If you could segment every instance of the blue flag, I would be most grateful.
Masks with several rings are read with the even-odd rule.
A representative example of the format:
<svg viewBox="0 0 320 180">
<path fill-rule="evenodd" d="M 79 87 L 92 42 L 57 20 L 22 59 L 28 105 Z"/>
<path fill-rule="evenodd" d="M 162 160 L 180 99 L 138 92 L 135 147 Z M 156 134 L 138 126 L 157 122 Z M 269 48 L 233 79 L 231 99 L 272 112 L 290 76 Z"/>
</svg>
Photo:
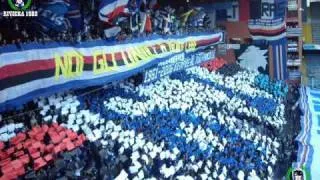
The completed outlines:
<svg viewBox="0 0 320 180">
<path fill-rule="evenodd" d="M 74 33 L 75 32 L 80 32 L 83 28 L 83 19 L 80 10 L 78 1 L 74 0 L 71 0 L 69 9 L 67 13 L 67 17 L 70 23 L 71 27 Z"/>
<path fill-rule="evenodd" d="M 39 9 L 38 8 L 39 15 L 35 21 L 41 28 L 44 33 L 51 32 L 62 32 L 66 31 L 69 27 L 67 22 L 65 18 L 65 16 L 68 11 L 69 5 L 70 7 L 70 3 L 69 1 L 57 0 L 51 0 L 43 2 Z"/>
</svg>

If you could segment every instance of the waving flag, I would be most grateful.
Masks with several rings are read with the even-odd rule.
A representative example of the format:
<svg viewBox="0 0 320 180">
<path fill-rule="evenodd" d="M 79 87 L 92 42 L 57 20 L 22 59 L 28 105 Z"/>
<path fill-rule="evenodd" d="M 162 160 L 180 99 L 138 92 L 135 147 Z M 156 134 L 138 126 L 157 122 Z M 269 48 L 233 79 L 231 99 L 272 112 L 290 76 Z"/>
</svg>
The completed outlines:
<svg viewBox="0 0 320 180">
<path fill-rule="evenodd" d="M 99 19 L 102 21 L 109 23 L 111 23 L 115 17 L 116 18 L 119 15 L 127 12 L 126 8 L 128 4 L 129 0 L 102 0 L 102 1 L 99 8 Z"/>
<path fill-rule="evenodd" d="M 193 13 L 195 13 L 193 9 L 190 10 L 180 15 L 181 26 L 182 24 L 183 28 L 186 24 L 189 18 L 190 17 L 191 17 Z"/>
<path fill-rule="evenodd" d="M 283 38 L 282 40 L 277 43 L 273 44 L 272 43 L 272 47 L 273 71 L 275 79 L 284 80 L 288 78 L 287 71 L 287 52 L 286 54 L 287 46 L 287 42 L 286 38 Z"/>
<path fill-rule="evenodd" d="M 34 22 L 41 27 L 41 31 L 44 33 L 53 32 L 61 32 L 66 31 L 69 27 L 67 22 L 65 18 L 65 16 L 68 11 L 68 9 L 70 5 L 70 1 L 68 0 L 48 0 L 50 1 L 46 1 L 42 2 L 40 7 L 38 11 L 39 16 L 36 18 Z"/>
<path fill-rule="evenodd" d="M 145 32 L 150 33 L 152 32 L 152 25 L 150 13 L 144 12 L 140 12 L 140 20 L 141 24 L 140 31 L 141 33 Z"/>
<path fill-rule="evenodd" d="M 69 10 L 67 14 L 67 18 L 69 19 L 71 26 L 73 30 L 73 32 L 80 32 L 82 30 L 83 26 L 83 20 L 80 11 L 78 1 L 74 0 L 72 0 L 70 3 L 70 5 Z"/>
</svg>

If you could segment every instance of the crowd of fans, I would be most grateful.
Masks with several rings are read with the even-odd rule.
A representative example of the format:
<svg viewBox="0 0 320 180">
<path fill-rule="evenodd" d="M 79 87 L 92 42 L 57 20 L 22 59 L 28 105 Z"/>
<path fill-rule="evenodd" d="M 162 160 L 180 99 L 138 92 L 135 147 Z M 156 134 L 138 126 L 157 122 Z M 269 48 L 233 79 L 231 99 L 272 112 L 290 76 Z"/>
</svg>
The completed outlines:
<svg viewBox="0 0 320 180">
<path fill-rule="evenodd" d="M 225 65 L 217 72 L 209 72 L 206 68 L 196 67 L 176 73 L 148 85 L 140 84 L 134 79 L 102 87 L 79 90 L 65 94 L 57 94 L 47 98 L 41 98 L 29 104 L 29 110 L 36 107 L 37 111 L 27 112 L 28 108 L 20 111 L 25 115 L 15 116 L 10 112 L 3 113 L 2 119 L 4 130 L 0 130 L 3 134 L 10 131 L 10 136 L 0 139 L 5 142 L 17 133 L 38 125 L 57 123 L 66 128 L 85 135 L 87 139 L 83 146 L 70 152 L 59 155 L 54 162 L 37 171 L 31 169 L 26 172 L 25 178 L 44 177 L 55 178 L 124 179 L 224 179 L 278 179 L 282 178 L 295 159 L 295 146 L 294 139 L 299 131 L 299 123 L 300 113 L 297 104 L 299 96 L 298 87 L 288 87 L 280 82 L 273 82 L 263 75 L 245 70 L 236 65 Z M 22 123 L 26 126 L 16 125 L 7 128 L 11 124 Z"/>
<path fill-rule="evenodd" d="M 21 178 L 28 179 L 42 178 L 57 179 L 199 179 L 281 179 L 295 159 L 297 149 L 294 139 L 299 131 L 300 110 L 297 106 L 299 96 L 298 87 L 288 86 L 281 82 L 274 82 L 264 75 L 241 68 L 238 64 L 227 65 L 220 62 L 221 68 L 208 71 L 205 67 L 194 67 L 146 85 L 139 82 L 138 78 L 132 78 L 123 82 L 118 82 L 102 87 L 98 87 L 58 94 L 45 98 L 39 98 L 14 111 L 2 112 L 0 118 L 0 138 L 1 150 L 11 147 L 11 140 L 23 132 L 28 132 L 35 127 L 58 125 L 74 132 L 85 135 L 87 141 L 78 148 L 55 155 L 54 160 L 36 169 L 28 166 L 25 172 L 21 172 Z M 163 7 L 146 4 L 138 6 L 134 0 L 127 5 L 130 13 L 119 16 L 111 23 L 101 22 L 98 14 L 100 1 L 90 0 L 80 0 L 78 5 L 83 26 L 76 32 L 73 27 L 62 32 L 42 31 L 40 26 L 35 25 L 35 19 L 6 17 L 0 16 L 0 45 L 13 44 L 20 48 L 22 43 L 71 42 L 79 42 L 102 39 L 113 40 L 124 40 L 154 34 L 164 35 L 181 34 L 209 29 L 210 20 L 201 8 L 188 8 L 175 9 L 168 6 Z M 119 27 L 120 31 L 113 37 L 104 30 Z M 31 10 L 37 10 L 42 5 L 42 1 L 33 1 Z M 144 15 L 151 19 L 149 29 L 141 20 Z M 9 161 L 0 161 L 1 176 L 5 175 L 3 166 Z M 48 145 L 53 142 L 46 135 Z M 14 156 L 13 161 L 20 160 Z M 2 10 L 8 7 L 1 6 Z"/>
<path fill-rule="evenodd" d="M 42 13 L 38 13 L 38 17 L 8 17 L 0 16 L 1 25 L 0 32 L 0 45 L 16 44 L 18 46 L 25 43 L 36 42 L 34 43 L 61 42 L 71 42 L 78 43 L 86 41 L 106 39 L 109 40 L 127 40 L 138 37 L 147 36 L 151 34 L 167 35 L 174 34 L 186 34 L 192 32 L 210 31 L 210 19 L 201 7 L 191 7 L 187 4 L 183 7 L 176 9 L 166 5 L 161 6 L 155 1 L 149 1 L 145 4 L 135 0 L 130 0 L 127 6 L 128 12 L 120 14 L 114 18 L 112 22 L 106 22 L 99 19 L 100 4 L 104 1 L 90 0 L 71 1 L 70 3 L 75 3 L 80 15 L 79 16 L 76 29 L 69 21 L 67 15 L 60 15 L 56 14 L 55 16 L 61 16 L 67 25 L 65 29 L 60 31 L 55 29 L 52 25 L 41 24 Z M 32 5 L 29 10 L 39 11 L 47 1 L 32 1 Z M 10 10 L 6 2 L 2 2 L 1 10 Z M 114 28 L 118 31 L 114 34 L 106 31 Z M 53 2 L 58 4 L 64 1 L 47 0 L 52 4 Z M 144 19 L 145 15 L 148 18 Z"/>
</svg>

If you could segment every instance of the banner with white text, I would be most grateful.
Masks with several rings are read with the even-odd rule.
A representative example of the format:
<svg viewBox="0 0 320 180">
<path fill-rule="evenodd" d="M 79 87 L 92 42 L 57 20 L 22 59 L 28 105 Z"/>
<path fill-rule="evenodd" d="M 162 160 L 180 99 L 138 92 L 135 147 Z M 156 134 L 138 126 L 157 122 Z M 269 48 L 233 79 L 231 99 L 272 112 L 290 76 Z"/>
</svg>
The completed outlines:
<svg viewBox="0 0 320 180">
<path fill-rule="evenodd" d="M 214 54 L 216 53 L 215 49 L 211 49 L 206 51 L 195 53 L 188 53 L 190 54 L 181 53 L 174 56 L 165 61 L 164 61 L 145 71 L 144 76 L 144 83 L 150 83 L 159 79 L 174 72 L 180 71 L 193 66 L 198 65 L 202 63 L 210 60 L 215 59 L 216 55 Z"/>
</svg>

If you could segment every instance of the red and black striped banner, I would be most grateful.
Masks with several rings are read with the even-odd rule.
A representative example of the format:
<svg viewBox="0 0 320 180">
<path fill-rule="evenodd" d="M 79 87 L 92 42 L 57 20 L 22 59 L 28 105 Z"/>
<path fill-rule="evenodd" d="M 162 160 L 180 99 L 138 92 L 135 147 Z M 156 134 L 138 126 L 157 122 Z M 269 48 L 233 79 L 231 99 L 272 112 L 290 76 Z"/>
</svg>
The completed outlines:
<svg viewBox="0 0 320 180">
<path fill-rule="evenodd" d="M 96 44 L 89 46 L 84 44 L 81 46 L 71 46 L 40 48 L 37 47 L 20 51 L 0 53 L 0 110 L 20 104 L 38 96 L 51 94 L 56 92 L 75 88 L 98 85 L 128 77 L 151 66 L 179 53 L 194 53 L 206 47 L 220 43 L 223 39 L 223 33 L 213 33 L 215 34 L 197 35 L 184 37 L 168 38 L 165 39 L 160 37 L 151 38 L 147 41 L 137 41 L 125 44 L 104 43 Z"/>
</svg>

